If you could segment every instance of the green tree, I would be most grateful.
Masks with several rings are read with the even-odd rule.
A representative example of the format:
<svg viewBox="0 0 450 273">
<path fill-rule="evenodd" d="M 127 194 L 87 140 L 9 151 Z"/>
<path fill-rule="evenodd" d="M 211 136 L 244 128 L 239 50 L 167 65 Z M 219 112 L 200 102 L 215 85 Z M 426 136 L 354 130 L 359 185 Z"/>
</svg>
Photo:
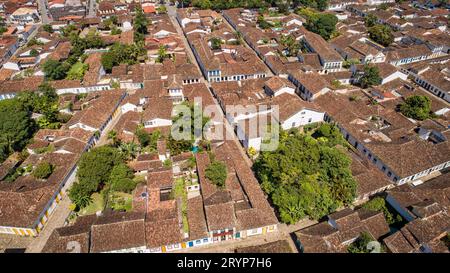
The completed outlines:
<svg viewBox="0 0 450 273">
<path fill-rule="evenodd" d="M 111 72 L 113 67 L 122 64 L 126 64 L 131 65 L 137 63 L 139 58 L 145 56 L 146 52 L 143 42 L 138 42 L 131 45 L 127 45 L 116 43 L 109 48 L 108 52 L 102 54 L 101 61 L 102 65 L 106 72 Z"/>
<path fill-rule="evenodd" d="M 210 0 L 193 0 L 192 2 L 192 6 L 196 7 L 200 9 L 210 9 L 212 8 L 212 4 Z"/>
<path fill-rule="evenodd" d="M 30 50 L 30 56 L 35 57 L 39 55 L 39 51 L 37 51 L 37 50 L 33 48 L 33 49 Z"/>
<path fill-rule="evenodd" d="M 424 120 L 429 118 L 432 117 L 431 105 L 431 101 L 428 97 L 419 95 L 413 95 L 415 96 L 408 97 L 403 104 L 400 105 L 400 112 L 407 117 L 417 120 Z"/>
<path fill-rule="evenodd" d="M 148 33 L 147 26 L 149 22 L 145 16 L 141 7 L 138 5 L 135 10 L 135 15 L 133 29 L 134 27 L 134 38 L 135 42 L 142 41 L 144 40 L 146 34 Z"/>
<path fill-rule="evenodd" d="M 16 99 L 0 100 L 0 161 L 2 161 L 11 153 L 15 151 L 20 151 L 31 137 L 35 128 L 33 120 L 31 118 L 31 114 L 23 105 L 19 100 Z"/>
<path fill-rule="evenodd" d="M 77 174 L 78 182 L 85 192 L 89 194 L 89 195 L 98 190 L 101 186 L 107 184 L 110 178 L 110 174 L 115 165 L 117 165 L 123 162 L 123 155 L 112 147 L 106 146 L 103 146 L 94 148 L 88 152 L 84 153 L 81 157 L 78 165 L 78 169 Z"/>
<path fill-rule="evenodd" d="M 261 15 L 260 14 L 257 18 L 257 25 L 262 29 L 268 29 L 272 27 L 272 24 L 271 24 L 265 20 L 263 16 Z"/>
<path fill-rule="evenodd" d="M 192 148 L 193 140 L 175 140 L 170 134 L 167 145 L 170 151 L 170 154 L 173 155 L 177 155 L 188 151 Z"/>
<path fill-rule="evenodd" d="M 143 129 L 141 128 L 136 131 L 136 135 L 141 146 L 141 147 L 145 147 L 149 145 L 151 140 L 151 135 Z"/>
<path fill-rule="evenodd" d="M 280 42 L 286 49 L 288 53 L 287 56 L 297 56 L 298 53 L 300 49 L 300 44 L 295 40 L 294 36 L 288 35 L 282 35 Z"/>
<path fill-rule="evenodd" d="M 117 132 L 114 130 L 112 130 L 108 132 L 107 138 L 110 140 L 112 140 L 112 144 L 115 148 L 116 147 L 120 144 L 120 140 L 118 139 Z"/>
<path fill-rule="evenodd" d="M 137 144 L 133 142 L 129 142 L 131 143 L 121 143 L 118 148 L 120 148 L 119 149 L 126 159 L 130 159 L 135 158 L 138 152 L 139 148 Z"/>
<path fill-rule="evenodd" d="M 88 64 L 80 63 L 82 62 L 78 62 L 72 66 L 68 72 L 66 76 L 66 79 L 71 80 L 82 80 L 86 71 L 87 71 L 89 67 Z"/>
<path fill-rule="evenodd" d="M 381 84 L 382 80 L 379 74 L 379 70 L 378 67 L 369 65 L 365 65 L 364 67 L 363 74 L 359 81 L 360 84 L 362 88 L 367 88 L 372 86 Z"/>
<path fill-rule="evenodd" d="M 325 11 L 327 9 L 329 2 L 328 4 L 328 0 L 316 0 L 317 6 L 317 8 L 321 11 Z"/>
<path fill-rule="evenodd" d="M 369 28 L 368 33 L 369 31 L 369 37 L 376 42 L 384 46 L 389 46 L 394 40 L 394 36 L 393 36 L 391 28 L 389 26 L 378 24 L 375 25 Z"/>
<path fill-rule="evenodd" d="M 210 44 L 212 50 L 217 50 L 221 49 L 222 41 L 221 39 L 216 37 L 213 37 L 209 40 Z"/>
<path fill-rule="evenodd" d="M 404 219 L 398 214 L 394 215 L 388 208 L 384 199 L 384 198 L 380 197 L 376 197 L 362 205 L 362 207 L 370 211 L 383 212 L 385 218 L 387 223 L 391 225 L 395 223 L 400 222 Z"/>
<path fill-rule="evenodd" d="M 227 177 L 227 169 L 225 164 L 219 161 L 214 161 L 209 164 L 205 171 L 205 176 L 215 185 L 220 188 L 222 188 L 225 186 L 225 182 Z"/>
<path fill-rule="evenodd" d="M 170 56 L 167 52 L 167 50 L 165 46 L 163 45 L 161 45 L 158 50 L 158 56 L 156 60 L 156 62 L 161 63 L 166 59 L 170 58 Z"/>
<path fill-rule="evenodd" d="M 315 138 L 321 139 L 325 138 L 325 142 L 329 147 L 333 147 L 337 145 L 342 145 L 346 142 L 345 141 L 338 127 L 334 124 L 326 123 L 322 123 L 317 129 L 314 134 Z"/>
<path fill-rule="evenodd" d="M 368 27 L 372 27 L 376 25 L 377 24 L 377 20 L 378 20 L 376 16 L 374 14 L 370 13 L 364 18 L 365 26 Z"/>
<path fill-rule="evenodd" d="M 48 59 L 43 65 L 43 71 L 47 79 L 56 80 L 60 80 L 65 78 L 70 68 L 69 64 L 65 62 L 62 63 L 52 59 Z"/>
<path fill-rule="evenodd" d="M 354 242 L 347 247 L 347 251 L 350 253 L 370 253 L 371 250 L 368 247 L 369 242 L 374 241 L 376 241 L 375 240 L 372 235 L 365 231 L 363 232 L 362 232 L 355 242 Z"/>
<path fill-rule="evenodd" d="M 39 164 L 38 164 L 34 170 L 33 170 L 32 174 L 35 178 L 40 179 L 47 179 L 52 173 L 54 169 L 54 166 L 51 164 L 47 162 L 43 162 Z"/>
<path fill-rule="evenodd" d="M 310 15 L 307 16 L 307 22 L 305 26 L 308 30 L 318 34 L 324 38 L 325 40 L 329 40 L 331 36 L 336 30 L 336 25 L 338 21 L 337 17 L 336 16 L 332 14 L 310 13 L 305 13 Z"/>
<path fill-rule="evenodd" d="M 7 29 L 5 21 L 3 17 L 0 17 L 0 35 L 7 31 Z"/>
<path fill-rule="evenodd" d="M 333 141 L 323 135 L 327 135 L 332 139 L 335 131 L 334 127 L 323 127 L 322 133 L 314 133 L 318 138 L 302 134 L 297 131 L 293 131 L 288 134 L 282 131 L 280 135 L 280 144 L 274 152 L 261 152 L 253 167 L 255 173 L 261 184 L 261 188 L 269 195 L 278 211 L 282 222 L 293 223 L 306 216 L 315 219 L 319 219 L 333 211 L 338 207 L 350 204 L 356 195 L 356 182 L 351 175 L 350 167 L 351 161 L 346 155 L 337 148 L 332 146 Z"/>
<path fill-rule="evenodd" d="M 123 163 L 117 164 L 119 165 L 114 166 L 111 172 L 110 177 L 110 189 L 114 191 L 126 192 L 127 193 L 131 192 L 136 187 L 136 183 L 131 179 L 134 177 L 133 170 L 125 164 Z"/>
<path fill-rule="evenodd" d="M 162 5 L 159 5 L 156 10 L 157 10 L 157 13 L 160 14 L 165 14 L 167 13 L 167 9 L 166 6 Z"/>
<path fill-rule="evenodd" d="M 75 182 L 70 189 L 68 194 L 70 199 L 77 207 L 79 209 L 83 208 L 89 205 L 92 201 L 91 195 L 92 193 L 91 189 L 89 187 L 88 188 L 86 183 Z"/>
<path fill-rule="evenodd" d="M 53 33 L 53 29 L 51 25 L 47 24 L 43 25 L 43 30 L 49 33 Z"/>
</svg>

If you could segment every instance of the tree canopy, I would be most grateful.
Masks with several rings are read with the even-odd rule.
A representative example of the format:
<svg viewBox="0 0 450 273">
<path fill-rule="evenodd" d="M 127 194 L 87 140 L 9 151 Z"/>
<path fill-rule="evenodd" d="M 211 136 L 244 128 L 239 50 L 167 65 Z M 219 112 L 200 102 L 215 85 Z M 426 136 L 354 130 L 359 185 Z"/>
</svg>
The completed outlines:
<svg viewBox="0 0 450 273">
<path fill-rule="evenodd" d="M 138 59 L 146 54 L 146 51 L 144 47 L 142 42 L 138 42 L 130 45 L 120 44 L 122 43 L 116 43 L 112 46 L 110 48 L 107 52 L 103 54 L 101 58 L 101 62 L 103 67 L 107 72 L 111 72 L 113 67 L 122 64 L 126 64 L 130 65 L 138 63 Z"/>
<path fill-rule="evenodd" d="M 378 24 L 376 24 L 368 29 L 369 35 L 370 38 L 376 42 L 384 46 L 389 46 L 394 40 L 394 36 L 393 36 L 391 28 L 389 26 Z"/>
<path fill-rule="evenodd" d="M 360 235 L 356 240 L 347 247 L 347 251 L 350 253 L 369 253 L 372 251 L 369 247 L 369 242 L 376 241 L 371 234 L 365 231 L 360 234 Z"/>
<path fill-rule="evenodd" d="M 368 27 L 373 27 L 377 22 L 377 18 L 374 14 L 370 13 L 364 18 L 365 26 Z"/>
<path fill-rule="evenodd" d="M 380 212 L 383 212 L 385 218 L 387 223 L 391 225 L 395 223 L 400 222 L 403 220 L 401 216 L 399 214 L 395 213 L 395 214 L 389 210 L 383 197 L 376 197 L 362 205 L 362 207 L 368 210 Z"/>
<path fill-rule="evenodd" d="M 20 151 L 31 137 L 35 129 L 35 125 L 31 117 L 31 113 L 18 99 L 0 100 L 0 161 L 2 161 L 14 151 Z"/>
<path fill-rule="evenodd" d="M 226 165 L 222 162 L 214 160 L 208 166 L 205 171 L 205 176 L 215 185 L 220 188 L 222 188 L 225 186 L 225 182 L 227 177 L 227 170 Z"/>
<path fill-rule="evenodd" d="M 140 42 L 144 41 L 145 35 L 148 33 L 147 26 L 150 23 L 146 17 L 141 7 L 138 5 L 135 10 L 135 15 L 133 29 L 134 27 L 134 41 L 136 42 Z"/>
<path fill-rule="evenodd" d="M 305 26 L 308 30 L 320 35 L 326 40 L 329 40 L 336 31 L 336 25 L 338 21 L 337 17 L 335 15 L 326 13 L 319 13 L 312 10 L 308 8 L 304 8 L 299 11 L 299 14 L 306 17 L 307 21 Z"/>
<path fill-rule="evenodd" d="M 17 99 L 28 111 L 44 115 L 36 121 L 40 128 L 46 128 L 55 129 L 60 127 L 61 123 L 65 121 L 58 111 L 58 96 L 55 89 L 51 85 L 47 83 L 42 83 L 38 88 L 37 92 L 32 92 L 26 91 L 18 94 Z"/>
<path fill-rule="evenodd" d="M 362 88 L 367 88 L 372 86 L 381 84 L 382 80 L 382 79 L 379 74 L 379 68 L 375 66 L 365 65 L 364 68 L 362 77 L 361 77 L 359 82 Z"/>
<path fill-rule="evenodd" d="M 35 178 L 40 179 L 47 179 L 52 173 L 54 169 L 54 166 L 51 164 L 47 162 L 43 162 L 36 166 L 37 167 L 33 170 L 32 174 Z"/>
<path fill-rule="evenodd" d="M 432 117 L 431 105 L 431 101 L 428 97 L 420 95 L 413 95 L 415 96 L 408 97 L 403 104 L 400 105 L 400 112 L 407 117 L 417 120 L 424 120 L 429 118 Z"/>
<path fill-rule="evenodd" d="M 136 184 L 133 180 L 134 175 L 133 170 L 124 163 L 121 163 L 115 166 L 114 166 L 111 172 L 110 177 L 110 182 L 111 190 L 116 191 L 126 192 L 128 193 L 132 191 L 136 186 Z"/>
<path fill-rule="evenodd" d="M 52 59 L 48 59 L 43 65 L 43 71 L 47 79 L 56 80 L 61 80 L 65 78 L 71 66 L 68 63 L 64 62 L 60 62 Z"/>
<path fill-rule="evenodd" d="M 296 41 L 294 37 L 290 35 L 283 35 L 281 38 L 281 46 L 282 44 L 285 48 L 287 52 L 286 56 L 287 55 L 289 57 L 293 56 L 297 56 L 298 53 L 300 49 L 300 45 L 298 41 Z"/>
<path fill-rule="evenodd" d="M 352 176 L 349 167 L 352 161 L 343 152 L 334 146 L 334 141 L 324 140 L 325 136 L 317 135 L 318 139 L 295 131 L 286 136 L 280 137 L 280 144 L 274 152 L 262 152 L 253 167 L 262 188 L 271 198 L 279 213 L 282 222 L 291 224 L 307 216 L 313 219 L 318 219 L 333 211 L 339 206 L 351 204 L 356 194 L 356 183 Z"/>
<path fill-rule="evenodd" d="M 81 157 L 78 166 L 77 176 L 78 180 L 70 189 L 69 196 L 74 203 L 79 207 L 82 207 L 89 203 L 89 198 L 91 194 L 109 182 L 110 176 L 114 166 L 118 165 L 123 162 L 123 155 L 115 148 L 108 146 L 102 146 L 94 148 L 88 152 L 84 153 Z"/>
</svg>

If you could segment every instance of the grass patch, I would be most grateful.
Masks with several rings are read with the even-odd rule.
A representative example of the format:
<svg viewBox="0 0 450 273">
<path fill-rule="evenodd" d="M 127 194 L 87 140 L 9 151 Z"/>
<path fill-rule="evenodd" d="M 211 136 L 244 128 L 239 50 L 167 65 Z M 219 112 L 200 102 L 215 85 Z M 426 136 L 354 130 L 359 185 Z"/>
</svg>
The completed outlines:
<svg viewBox="0 0 450 273">
<path fill-rule="evenodd" d="M 68 72 L 67 75 L 66 79 L 71 80 L 82 80 L 84 75 L 88 68 L 88 65 L 78 61 L 78 62 L 73 65 Z"/>
<path fill-rule="evenodd" d="M 104 199 L 102 194 L 100 193 L 93 193 L 91 196 L 92 202 L 86 207 L 80 210 L 79 215 L 87 215 L 94 214 L 98 211 L 102 211 L 104 207 Z"/>
<path fill-rule="evenodd" d="M 132 195 L 127 193 L 119 192 L 114 192 L 109 195 L 109 205 L 113 210 L 118 211 L 124 211 L 128 212 L 132 210 Z"/>
</svg>

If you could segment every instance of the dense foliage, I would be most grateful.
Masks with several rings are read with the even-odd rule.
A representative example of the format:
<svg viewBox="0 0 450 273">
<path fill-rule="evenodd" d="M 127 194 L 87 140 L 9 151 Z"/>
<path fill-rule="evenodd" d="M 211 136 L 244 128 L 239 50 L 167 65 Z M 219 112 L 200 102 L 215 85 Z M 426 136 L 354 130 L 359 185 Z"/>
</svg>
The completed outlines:
<svg viewBox="0 0 450 273">
<path fill-rule="evenodd" d="M 370 13 L 364 18 L 365 26 L 370 28 L 371 27 L 375 26 L 375 25 L 377 22 L 377 18 L 374 14 Z"/>
<path fill-rule="evenodd" d="M 76 64 L 82 56 L 86 49 L 95 48 L 101 48 L 105 46 L 104 42 L 102 40 L 98 35 L 92 34 L 87 35 L 86 38 L 80 38 L 77 33 L 70 33 L 70 41 L 72 46 L 70 54 L 67 60 L 63 61 L 58 61 L 51 59 L 47 60 L 43 65 L 43 71 L 47 79 L 54 80 L 58 80 L 65 79 L 72 66 Z"/>
<path fill-rule="evenodd" d="M 47 179 L 52 173 L 54 169 L 54 166 L 51 164 L 47 162 L 43 162 L 39 164 L 38 164 L 34 170 L 33 170 L 32 174 L 35 178 L 40 179 Z"/>
<path fill-rule="evenodd" d="M 110 176 L 114 166 L 121 164 L 123 161 L 123 155 L 115 148 L 107 146 L 102 146 L 93 149 L 83 154 L 79 162 L 77 174 L 78 181 L 74 183 L 69 193 L 70 200 L 81 208 L 88 204 L 90 195 L 98 190 L 109 182 Z"/>
<path fill-rule="evenodd" d="M 101 58 L 101 62 L 106 72 L 111 72 L 113 67 L 122 64 L 130 64 L 128 65 L 136 64 L 141 56 L 145 56 L 146 52 L 142 42 L 134 43 L 135 44 L 128 45 L 117 43 L 110 47 L 109 51 L 103 54 Z"/>
<path fill-rule="evenodd" d="M 381 84 L 382 80 L 382 79 L 379 74 L 379 68 L 375 66 L 365 65 L 364 68 L 362 77 L 361 77 L 359 82 L 362 88 L 367 88 L 372 86 Z"/>
<path fill-rule="evenodd" d="M 205 171 L 205 176 L 215 185 L 220 188 L 222 188 L 225 186 L 225 182 L 227 177 L 227 170 L 226 165 L 222 162 L 214 160 L 208 166 Z"/>
<path fill-rule="evenodd" d="M 362 207 L 368 210 L 380 212 L 383 212 L 385 218 L 387 223 L 390 225 L 402 221 L 402 217 L 399 214 L 395 213 L 395 214 L 389 210 L 383 197 L 376 197 L 364 204 L 363 205 Z"/>
<path fill-rule="evenodd" d="M 413 95 L 415 96 L 408 97 L 403 104 L 400 105 L 400 112 L 407 117 L 417 120 L 424 120 L 430 118 L 433 114 L 431 110 L 431 101 L 428 97 L 419 95 Z"/>
<path fill-rule="evenodd" d="M 376 42 L 384 46 L 388 46 L 394 41 L 394 37 L 392 33 L 392 31 L 390 27 L 386 25 L 376 24 L 368 29 L 369 35 L 370 38 Z"/>
<path fill-rule="evenodd" d="M 48 59 L 43 65 L 42 69 L 47 79 L 56 80 L 61 80 L 65 78 L 67 74 L 67 73 L 71 67 L 67 62 L 60 62 L 52 59 Z"/>
<path fill-rule="evenodd" d="M 146 17 L 141 7 L 138 5 L 135 10 L 135 16 L 133 25 L 134 33 L 134 41 L 136 42 L 140 42 L 144 41 L 145 35 L 148 33 L 147 26 L 150 23 Z"/>
<path fill-rule="evenodd" d="M 290 57 L 293 56 L 297 56 L 298 53 L 300 49 L 300 45 L 299 42 L 297 42 L 293 36 L 289 35 L 283 35 L 281 38 L 281 46 L 282 44 L 285 48 L 286 52 L 286 56 Z"/>
<path fill-rule="evenodd" d="M 329 40 L 336 31 L 336 25 L 338 21 L 337 17 L 335 15 L 327 13 L 320 13 L 308 8 L 304 8 L 299 11 L 299 14 L 306 18 L 307 20 L 305 27 L 310 31 L 320 35 L 326 40 Z"/>
<path fill-rule="evenodd" d="M 346 248 L 349 253 L 369 253 L 372 251 L 369 246 L 369 243 L 375 240 L 372 235 L 367 232 L 362 232 L 358 238 Z"/>
<path fill-rule="evenodd" d="M 182 1 L 184 8 L 190 4 L 195 7 L 202 9 L 207 9 L 222 10 L 241 7 L 246 8 L 255 8 L 266 9 L 269 7 L 277 7 L 280 13 L 284 13 L 288 12 L 289 8 L 296 8 L 300 6 L 305 6 L 318 9 L 322 11 L 325 10 L 328 5 L 328 0 L 231 0 L 227 1 L 219 0 L 184 0 L 180 1 L 180 7 Z"/>
<path fill-rule="evenodd" d="M 111 172 L 110 177 L 110 186 L 111 190 L 129 193 L 136 187 L 136 184 L 134 180 L 133 181 L 134 174 L 131 168 L 129 167 L 124 163 L 121 163 L 115 166 L 114 166 Z"/>
<path fill-rule="evenodd" d="M 6 159 L 9 155 L 15 151 L 20 151 L 31 137 L 35 129 L 34 123 L 31 117 L 31 113 L 18 99 L 12 99 L 8 100 L 1 100 L 0 103 L 0 162 Z"/>
<path fill-rule="evenodd" d="M 37 121 L 39 128 L 43 128 L 56 129 L 60 127 L 61 123 L 66 121 L 63 116 L 59 113 L 58 106 L 58 96 L 55 89 L 47 83 L 42 83 L 38 88 L 37 92 L 23 92 L 18 94 L 17 99 L 28 111 L 35 113 L 42 114 L 42 116 L 37 119 Z"/>
<path fill-rule="evenodd" d="M 278 149 L 272 152 L 262 152 L 254 165 L 254 170 L 263 190 L 270 196 L 279 213 L 282 222 L 291 224 L 307 216 L 313 219 L 318 219 L 328 214 L 340 206 L 351 204 L 356 194 L 356 183 L 351 174 L 349 167 L 351 163 L 351 159 L 333 145 L 342 141 L 337 130 L 334 125 L 326 125 L 314 134 L 317 138 L 294 131 L 287 136 L 283 131 Z"/>
</svg>

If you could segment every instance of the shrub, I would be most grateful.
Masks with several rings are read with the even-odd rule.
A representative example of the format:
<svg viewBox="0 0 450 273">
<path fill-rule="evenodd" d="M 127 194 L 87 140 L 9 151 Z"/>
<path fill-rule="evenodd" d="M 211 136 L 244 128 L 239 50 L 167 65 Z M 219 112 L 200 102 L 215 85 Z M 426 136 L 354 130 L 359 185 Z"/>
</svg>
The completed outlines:
<svg viewBox="0 0 450 273">
<path fill-rule="evenodd" d="M 54 166 L 47 162 L 42 162 L 36 167 L 32 173 L 33 176 L 38 179 L 47 179 L 52 173 L 54 168 L 52 167 Z"/>
<path fill-rule="evenodd" d="M 210 163 L 208 167 L 206 168 L 205 175 L 213 184 L 221 188 L 225 187 L 225 183 L 227 176 L 227 169 L 225 164 L 221 162 L 217 161 L 212 161 L 214 162 Z"/>
</svg>

